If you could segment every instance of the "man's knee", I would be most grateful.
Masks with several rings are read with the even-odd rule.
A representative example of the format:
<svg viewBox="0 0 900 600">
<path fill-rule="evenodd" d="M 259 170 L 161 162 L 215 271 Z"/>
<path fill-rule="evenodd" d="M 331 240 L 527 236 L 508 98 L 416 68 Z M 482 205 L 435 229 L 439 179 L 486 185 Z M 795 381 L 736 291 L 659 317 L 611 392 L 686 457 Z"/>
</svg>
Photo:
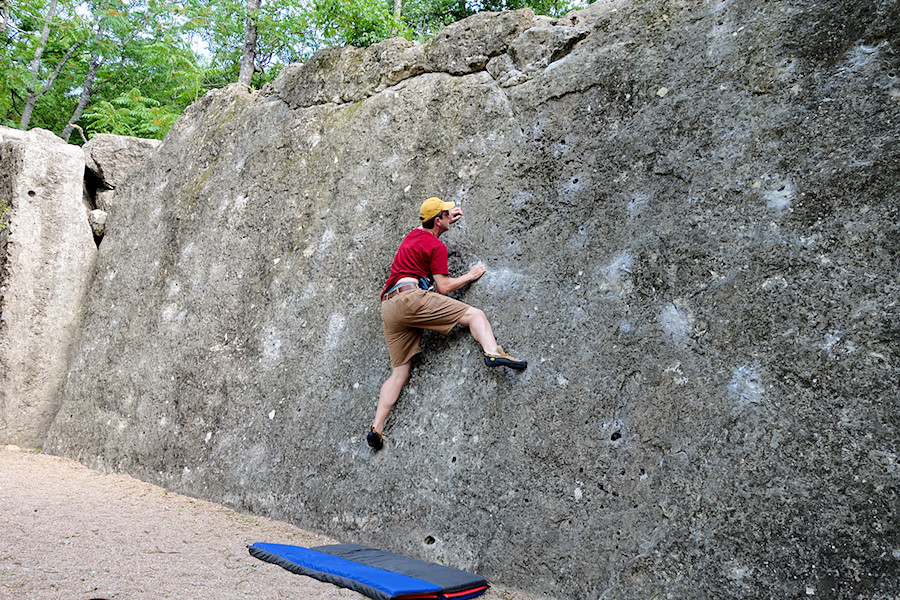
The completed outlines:
<svg viewBox="0 0 900 600">
<path fill-rule="evenodd" d="M 480 309 L 473 307 L 469 307 L 463 315 L 463 317 L 460 321 L 460 323 L 467 326 L 474 322 L 485 320 L 483 321 L 487 320 L 485 313 Z"/>
<path fill-rule="evenodd" d="M 410 369 L 411 364 L 408 360 L 407 362 L 399 366 L 393 368 L 391 376 L 395 381 L 404 385 L 409 380 L 410 376 L 411 368 Z"/>
</svg>

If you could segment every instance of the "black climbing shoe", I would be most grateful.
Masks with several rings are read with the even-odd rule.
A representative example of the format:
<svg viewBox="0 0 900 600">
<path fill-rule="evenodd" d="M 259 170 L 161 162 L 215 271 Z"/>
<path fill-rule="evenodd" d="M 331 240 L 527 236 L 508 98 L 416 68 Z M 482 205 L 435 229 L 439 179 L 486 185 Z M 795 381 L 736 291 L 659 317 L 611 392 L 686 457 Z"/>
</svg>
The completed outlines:
<svg viewBox="0 0 900 600">
<path fill-rule="evenodd" d="M 504 366 L 515 369 L 522 370 L 527 368 L 527 362 L 510 356 L 500 345 L 497 346 L 498 354 L 484 354 L 484 363 L 489 367 Z"/>
<path fill-rule="evenodd" d="M 367 444 L 376 451 L 382 449 L 383 445 L 383 439 L 382 435 L 376 432 L 372 426 L 366 436 Z"/>
</svg>

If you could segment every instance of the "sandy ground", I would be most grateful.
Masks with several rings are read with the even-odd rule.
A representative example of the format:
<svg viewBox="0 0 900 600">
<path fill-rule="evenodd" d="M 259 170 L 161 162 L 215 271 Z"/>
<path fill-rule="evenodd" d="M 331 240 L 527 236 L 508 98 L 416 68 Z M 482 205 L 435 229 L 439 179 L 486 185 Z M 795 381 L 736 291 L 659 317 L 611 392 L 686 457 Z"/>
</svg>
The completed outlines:
<svg viewBox="0 0 900 600">
<path fill-rule="evenodd" d="M 270 599 L 322 600 L 366 598 L 362 595 L 295 574 L 250 556 L 245 546 L 258 541 L 298 545 L 306 547 L 338 542 L 274 520 L 245 515 L 212 503 L 176 494 L 125 475 L 99 474 L 72 460 L 7 447 L 0 450 L 0 597 L 4 600 L 131 600 L 177 598 L 181 600 Z M 529 595 L 494 587 L 481 597 L 486 600 L 534 600 Z"/>
</svg>

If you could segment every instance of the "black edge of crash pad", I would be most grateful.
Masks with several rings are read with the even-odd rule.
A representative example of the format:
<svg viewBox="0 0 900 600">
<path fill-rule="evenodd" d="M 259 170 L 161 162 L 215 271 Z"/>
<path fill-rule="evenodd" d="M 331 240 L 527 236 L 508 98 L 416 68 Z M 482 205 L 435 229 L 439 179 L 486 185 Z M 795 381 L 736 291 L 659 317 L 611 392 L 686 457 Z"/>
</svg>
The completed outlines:
<svg viewBox="0 0 900 600">
<path fill-rule="evenodd" d="M 479 576 L 462 570 L 412 558 L 357 544 L 338 544 L 314 547 L 310 549 L 368 566 L 390 571 L 429 582 L 441 587 L 444 592 L 454 592 L 489 585 L 485 579 Z"/>
<path fill-rule="evenodd" d="M 249 553 L 256 558 L 279 566 L 296 574 L 308 576 L 323 582 L 340 586 L 358 592 L 375 600 L 391 600 L 391 596 L 375 588 L 354 580 L 305 567 L 253 546 L 248 546 Z"/>
</svg>

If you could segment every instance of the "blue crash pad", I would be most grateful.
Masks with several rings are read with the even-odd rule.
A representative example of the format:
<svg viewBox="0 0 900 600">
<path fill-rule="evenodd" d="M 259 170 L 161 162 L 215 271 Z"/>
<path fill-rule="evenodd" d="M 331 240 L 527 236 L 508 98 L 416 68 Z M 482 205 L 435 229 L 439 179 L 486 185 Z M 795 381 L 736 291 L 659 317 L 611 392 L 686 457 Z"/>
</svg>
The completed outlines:
<svg viewBox="0 0 900 600">
<path fill-rule="evenodd" d="M 485 580 L 475 575 L 456 569 L 354 544 L 343 544 L 317 547 L 310 549 L 296 546 L 264 543 L 256 543 L 248 547 L 250 554 L 259 559 L 276 564 L 288 570 L 356 591 L 376 600 L 466 600 L 483 594 L 489 586 Z"/>
</svg>

